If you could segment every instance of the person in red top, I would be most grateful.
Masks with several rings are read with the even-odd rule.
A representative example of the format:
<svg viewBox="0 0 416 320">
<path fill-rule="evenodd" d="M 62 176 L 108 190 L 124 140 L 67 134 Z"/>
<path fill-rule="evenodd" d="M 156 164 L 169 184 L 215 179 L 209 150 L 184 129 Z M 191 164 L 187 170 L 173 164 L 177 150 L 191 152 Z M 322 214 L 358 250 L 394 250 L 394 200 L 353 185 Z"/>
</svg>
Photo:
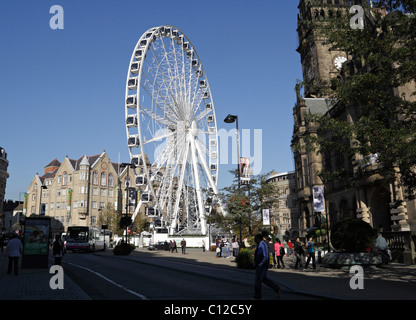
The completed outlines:
<svg viewBox="0 0 416 320">
<path fill-rule="evenodd" d="M 290 239 L 289 239 L 287 243 L 288 247 L 288 253 L 287 253 L 289 257 L 293 252 L 293 244 Z"/>
<path fill-rule="evenodd" d="M 278 264 L 277 268 L 280 269 L 280 263 L 282 264 L 282 268 L 286 268 L 285 267 L 283 260 L 284 253 L 282 251 L 281 253 L 281 249 L 282 247 L 284 251 L 284 245 L 282 244 L 281 243 L 279 239 L 276 239 L 275 247 L 275 251 L 277 260 L 277 264 Z M 281 254 L 283 253 L 283 255 Z"/>
</svg>

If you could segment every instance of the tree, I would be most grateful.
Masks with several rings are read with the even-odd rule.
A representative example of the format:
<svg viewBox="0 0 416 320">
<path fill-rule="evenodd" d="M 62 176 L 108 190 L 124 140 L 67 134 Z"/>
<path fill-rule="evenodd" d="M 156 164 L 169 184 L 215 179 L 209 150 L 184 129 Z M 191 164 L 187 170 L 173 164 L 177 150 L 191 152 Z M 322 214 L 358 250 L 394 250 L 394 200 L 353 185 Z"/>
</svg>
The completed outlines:
<svg viewBox="0 0 416 320">
<path fill-rule="evenodd" d="M 98 225 L 107 225 L 110 232 L 111 233 L 116 233 L 118 229 L 118 223 L 119 219 L 118 212 L 114 209 L 114 205 L 110 203 L 107 203 L 104 208 L 101 209 L 100 214 L 98 218 Z"/>
<path fill-rule="evenodd" d="M 208 223 L 214 223 L 218 226 L 226 230 L 233 230 L 234 233 L 239 234 L 241 229 L 242 238 L 251 236 L 257 232 L 262 228 L 261 210 L 264 208 L 270 208 L 277 200 L 277 192 L 275 186 L 266 182 L 267 178 L 270 174 L 252 176 L 249 184 L 243 184 L 238 187 L 238 173 L 236 169 L 228 171 L 236 178 L 232 184 L 221 191 L 220 196 L 227 212 L 225 215 L 212 215 L 207 218 Z"/>
<path fill-rule="evenodd" d="M 308 148 L 322 153 L 337 152 L 344 155 L 355 164 L 355 170 L 326 168 L 318 173 L 324 180 L 351 178 L 351 183 L 364 177 L 377 174 L 382 177 L 381 182 L 388 183 L 394 180 L 399 182 L 407 192 L 407 199 L 415 199 L 416 181 L 416 90 L 414 85 L 416 78 L 416 21 L 415 16 L 416 0 L 372 0 L 373 9 L 363 1 L 358 1 L 364 9 L 364 29 L 352 29 L 350 23 L 353 15 L 346 12 L 342 15 L 329 17 L 324 23 L 305 22 L 335 49 L 346 52 L 350 59 L 342 65 L 341 76 L 328 82 L 322 81 L 318 83 L 303 83 L 304 86 L 315 86 L 320 90 L 315 90 L 332 101 L 332 110 L 325 116 L 307 115 L 308 123 L 316 123 L 319 127 L 317 135 L 305 138 Z M 366 169 L 372 158 L 378 164 L 370 171 Z M 340 116 L 346 109 L 351 118 Z M 398 88 L 406 88 L 400 95 Z"/>
</svg>

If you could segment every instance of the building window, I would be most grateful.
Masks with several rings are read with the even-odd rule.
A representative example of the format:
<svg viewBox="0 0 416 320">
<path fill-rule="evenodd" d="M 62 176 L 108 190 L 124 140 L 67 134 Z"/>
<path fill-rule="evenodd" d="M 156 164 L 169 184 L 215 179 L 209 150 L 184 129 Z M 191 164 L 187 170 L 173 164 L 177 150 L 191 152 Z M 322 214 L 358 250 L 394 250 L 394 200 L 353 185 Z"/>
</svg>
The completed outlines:
<svg viewBox="0 0 416 320">
<path fill-rule="evenodd" d="M 93 195 L 98 195 L 98 188 L 94 187 L 93 190 Z"/>
<path fill-rule="evenodd" d="M 96 226 L 96 220 L 97 222 L 96 216 L 91 216 L 91 224 L 92 226 Z"/>
<path fill-rule="evenodd" d="M 97 209 L 97 202 L 96 201 L 92 201 L 92 207 L 93 209 Z"/>
<path fill-rule="evenodd" d="M 113 174 L 109 174 L 108 179 L 108 186 L 113 187 L 113 182 L 114 184 L 113 178 Z"/>
<path fill-rule="evenodd" d="M 101 186 L 106 186 L 107 183 L 106 178 L 106 174 L 107 173 L 103 172 L 101 174 L 100 183 L 101 181 Z"/>
<path fill-rule="evenodd" d="M 65 185 L 67 184 L 67 173 L 65 172 L 64 171 L 63 176 L 62 184 Z"/>
<path fill-rule="evenodd" d="M 68 183 L 71 183 L 72 181 L 72 174 L 69 174 L 68 177 Z"/>
<path fill-rule="evenodd" d="M 100 191 L 100 196 L 105 197 L 106 195 L 106 189 L 101 188 Z"/>
<path fill-rule="evenodd" d="M 95 185 L 98 185 L 98 173 L 99 172 L 95 171 L 93 173 L 93 182 L 91 182 Z"/>
</svg>

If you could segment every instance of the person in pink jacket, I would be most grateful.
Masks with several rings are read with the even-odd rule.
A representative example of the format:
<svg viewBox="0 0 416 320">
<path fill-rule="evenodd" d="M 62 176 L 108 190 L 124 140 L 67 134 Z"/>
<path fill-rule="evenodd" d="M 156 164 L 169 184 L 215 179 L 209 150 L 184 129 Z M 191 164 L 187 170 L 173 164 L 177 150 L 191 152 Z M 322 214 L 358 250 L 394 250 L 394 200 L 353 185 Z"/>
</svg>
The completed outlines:
<svg viewBox="0 0 416 320">
<path fill-rule="evenodd" d="M 277 264 L 278 264 L 277 268 L 280 269 L 280 263 L 282 264 L 282 268 L 286 268 L 285 267 L 283 260 L 283 257 L 285 253 L 284 250 L 284 246 L 279 239 L 276 239 L 275 247 L 275 251 L 277 260 Z"/>
</svg>

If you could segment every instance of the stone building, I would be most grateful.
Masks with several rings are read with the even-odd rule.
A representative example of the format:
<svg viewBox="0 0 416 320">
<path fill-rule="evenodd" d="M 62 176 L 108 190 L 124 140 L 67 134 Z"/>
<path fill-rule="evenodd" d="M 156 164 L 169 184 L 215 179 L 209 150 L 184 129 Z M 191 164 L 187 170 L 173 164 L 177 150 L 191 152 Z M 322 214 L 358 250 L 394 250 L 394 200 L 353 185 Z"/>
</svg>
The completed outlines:
<svg viewBox="0 0 416 320">
<path fill-rule="evenodd" d="M 3 223 L 2 228 L 6 233 L 8 232 L 12 232 L 20 228 L 16 226 L 18 226 L 22 220 L 23 216 L 23 203 L 18 201 L 7 200 L 9 201 L 4 201 L 3 206 Z"/>
<path fill-rule="evenodd" d="M 313 151 L 308 151 L 305 147 L 305 138 L 309 136 L 316 136 L 318 127 L 315 123 L 305 121 L 305 114 L 312 114 L 340 119 L 347 121 L 354 121 L 357 117 L 357 106 L 350 106 L 344 109 L 334 108 L 330 100 L 307 85 L 302 96 L 298 87 L 296 91 L 296 104 L 293 109 L 294 127 L 291 144 L 294 152 L 298 210 L 300 235 L 305 237 L 307 229 L 313 226 L 318 215 L 325 214 L 328 218 L 330 227 L 342 218 L 349 217 L 358 218 L 367 222 L 375 229 L 382 230 L 391 245 L 397 245 L 402 257 L 401 261 L 414 262 L 414 245 L 411 239 L 410 231 L 416 232 L 416 202 L 406 200 L 402 187 L 393 179 L 388 188 L 377 182 L 384 178 L 371 174 L 371 170 L 378 165 L 375 160 L 378 155 L 372 155 L 367 162 L 362 162 L 362 157 L 351 158 L 342 153 L 328 152 L 324 154 Z M 300 56 L 304 79 L 306 83 L 323 80 L 328 81 L 334 77 L 339 77 L 344 63 L 350 59 L 345 53 L 334 50 L 330 50 L 324 39 L 314 35 L 314 30 L 308 29 L 302 22 L 306 20 L 316 19 L 323 20 L 330 14 L 335 14 L 339 11 L 348 10 L 351 6 L 351 1 L 337 0 L 313 1 L 299 0 L 298 26 L 299 46 L 297 50 Z M 323 182 L 316 173 L 324 169 L 331 169 L 342 168 L 349 172 L 356 170 L 359 165 L 369 172 L 366 178 L 359 181 L 352 186 L 347 180 L 334 180 Z M 314 205 L 314 196 L 313 189 L 322 188 L 324 200 L 324 211 L 317 211 Z M 407 92 L 407 98 L 414 89 L 414 83 L 394 90 L 403 97 L 403 91 Z M 389 206 L 398 200 L 404 200 L 403 204 L 396 209 Z"/>
<path fill-rule="evenodd" d="M 268 183 L 273 183 L 276 188 L 278 200 L 270 210 L 270 217 L 272 222 L 279 226 L 279 233 L 285 238 L 295 239 L 299 235 L 298 224 L 298 217 L 296 185 L 295 172 L 289 172 L 279 173 L 273 172 L 266 181 Z"/>
<path fill-rule="evenodd" d="M 3 202 L 5 198 L 6 185 L 6 181 L 9 176 L 9 175 L 7 171 L 8 165 L 7 154 L 4 148 L 0 147 L 0 227 L 3 227 Z"/>
<path fill-rule="evenodd" d="M 121 215 L 126 213 L 127 186 L 134 189 L 139 197 L 142 185 L 136 184 L 134 169 L 128 166 L 124 167 L 117 163 L 111 162 L 105 151 L 98 155 L 90 156 L 85 155 L 76 160 L 67 157 L 61 162 L 55 159 L 45 166 L 43 175 L 36 174 L 28 188 L 25 203 L 27 210 L 27 216 L 36 215 L 45 215 L 53 218 L 53 232 L 64 232 L 68 226 L 85 226 L 98 227 L 98 219 L 101 211 L 109 202 Z M 130 194 L 130 199 L 129 215 L 134 209 L 134 202 L 136 198 Z M 140 210 L 144 212 L 145 206 Z"/>
</svg>

